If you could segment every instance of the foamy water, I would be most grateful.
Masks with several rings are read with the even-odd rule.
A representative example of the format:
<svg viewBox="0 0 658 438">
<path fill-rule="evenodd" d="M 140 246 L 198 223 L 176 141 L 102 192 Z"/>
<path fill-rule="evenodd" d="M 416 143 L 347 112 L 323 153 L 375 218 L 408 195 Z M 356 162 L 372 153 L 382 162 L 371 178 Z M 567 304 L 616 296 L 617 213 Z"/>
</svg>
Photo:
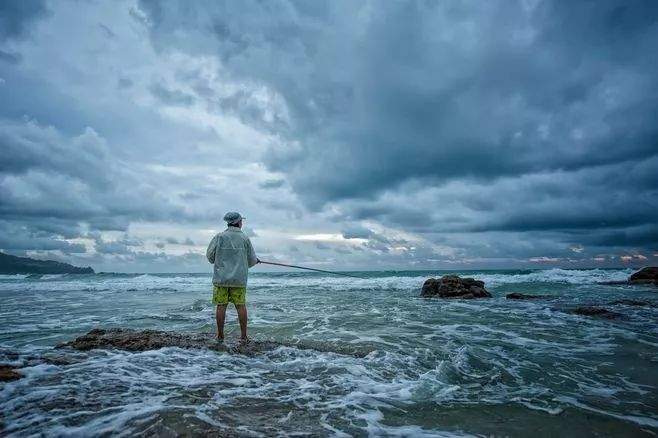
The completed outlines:
<svg viewBox="0 0 658 438">
<path fill-rule="evenodd" d="M 57 343 L 71 339 L 95 327 L 128 327 L 200 332 L 214 331 L 213 308 L 210 302 L 209 275 L 124 275 L 0 276 L 0 362 L 23 366 L 25 377 L 0 388 L 3 434 L 16 435 L 187 434 L 355 436 L 529 435 L 637 435 L 658 433 L 658 307 L 610 305 L 613 300 L 629 298 L 658 304 L 658 290 L 651 287 L 607 286 L 598 282 L 626 280 L 630 270 L 539 270 L 463 272 L 485 281 L 495 298 L 475 301 L 430 300 L 418 298 L 421 283 L 435 272 L 394 272 L 362 273 L 366 280 L 302 273 L 252 275 L 248 295 L 252 338 L 323 343 L 332 353 L 283 347 L 253 357 L 171 348 L 140 353 L 116 351 L 77 352 L 51 349 Z M 581 304 L 599 304 L 625 315 L 615 321 L 577 316 L 562 311 Z M 531 302 L 504 300 L 508 292 L 542 293 L 554 298 Z M 237 337 L 235 311 L 228 310 L 228 339 Z M 371 352 L 365 357 L 349 356 L 350 347 Z"/>
</svg>

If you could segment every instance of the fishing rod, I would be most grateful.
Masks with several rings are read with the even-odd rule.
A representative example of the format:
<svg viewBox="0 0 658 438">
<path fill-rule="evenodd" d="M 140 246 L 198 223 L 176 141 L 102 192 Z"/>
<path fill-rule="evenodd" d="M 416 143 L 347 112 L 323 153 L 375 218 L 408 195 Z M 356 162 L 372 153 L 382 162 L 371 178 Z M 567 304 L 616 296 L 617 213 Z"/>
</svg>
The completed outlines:
<svg viewBox="0 0 658 438">
<path fill-rule="evenodd" d="M 300 266 L 294 265 L 285 264 L 281 263 L 264 261 L 259 259 L 259 263 L 264 264 L 280 266 L 307 270 L 338 275 L 361 279 L 365 279 L 366 278 L 345 273 L 325 270 L 319 269 Z"/>
</svg>

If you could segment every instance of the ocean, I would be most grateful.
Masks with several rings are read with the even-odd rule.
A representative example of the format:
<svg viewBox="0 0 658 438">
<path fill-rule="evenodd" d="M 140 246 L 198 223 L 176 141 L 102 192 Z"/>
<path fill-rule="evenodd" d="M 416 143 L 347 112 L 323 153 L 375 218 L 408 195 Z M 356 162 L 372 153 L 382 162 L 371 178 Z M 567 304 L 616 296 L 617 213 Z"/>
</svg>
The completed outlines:
<svg viewBox="0 0 658 438">
<path fill-rule="evenodd" d="M 483 280 L 494 298 L 468 301 L 419 298 L 423 280 L 446 273 L 438 271 L 362 272 L 365 280 L 312 273 L 257 273 L 250 275 L 248 297 L 251 338 L 323 346 L 317 350 L 284 346 L 252 356 L 173 348 L 134 353 L 108 350 L 75 351 L 52 348 L 98 326 L 213 333 L 215 327 L 209 274 L 125 274 L 0 276 L 0 363 L 21 366 L 25 378 L 0 385 L 0 435 L 16 436 L 183 435 L 231 436 L 456 436 L 486 435 L 509 436 L 655 436 L 658 432 L 658 287 L 598 284 L 607 281 L 625 280 L 632 270 L 551 270 L 467 271 L 455 272 Z M 614 320 L 570 314 L 567 310 L 580 305 L 601 305 L 623 316 Z M 239 332 L 234 308 L 227 311 L 227 343 L 236 342 Z M 550 299 L 528 301 L 506 300 L 504 295 L 511 292 L 551 295 Z M 652 307 L 609 303 L 620 299 L 643 300 Z"/>
</svg>

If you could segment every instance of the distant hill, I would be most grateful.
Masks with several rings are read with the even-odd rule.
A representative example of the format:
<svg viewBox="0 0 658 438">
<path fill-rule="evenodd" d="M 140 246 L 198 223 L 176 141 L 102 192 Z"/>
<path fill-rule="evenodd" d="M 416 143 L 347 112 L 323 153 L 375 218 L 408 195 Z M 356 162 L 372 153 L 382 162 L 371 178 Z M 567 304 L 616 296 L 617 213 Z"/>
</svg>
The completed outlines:
<svg viewBox="0 0 658 438">
<path fill-rule="evenodd" d="M 78 267 L 65 263 L 49 260 L 38 260 L 30 258 L 13 256 L 0 252 L 0 274 L 62 274 L 66 273 L 83 274 L 93 274 L 94 270 L 90 267 Z"/>
</svg>

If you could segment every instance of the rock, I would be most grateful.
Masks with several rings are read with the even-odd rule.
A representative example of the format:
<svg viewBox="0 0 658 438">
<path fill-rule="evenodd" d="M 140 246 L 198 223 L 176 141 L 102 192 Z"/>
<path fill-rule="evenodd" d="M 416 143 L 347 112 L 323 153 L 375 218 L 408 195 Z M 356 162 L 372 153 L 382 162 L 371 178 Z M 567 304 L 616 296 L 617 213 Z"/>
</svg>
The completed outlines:
<svg viewBox="0 0 658 438">
<path fill-rule="evenodd" d="M 629 279 L 629 283 L 634 284 L 653 284 L 658 285 L 658 267 L 645 267 L 639 271 L 632 274 Z"/>
<path fill-rule="evenodd" d="M 601 307 L 591 306 L 582 306 L 571 310 L 570 313 L 576 314 L 584 316 L 589 316 L 600 317 L 610 319 L 614 319 L 618 318 L 622 316 L 620 313 L 614 312 L 607 309 Z"/>
<path fill-rule="evenodd" d="M 489 298 L 492 296 L 484 287 L 484 282 L 470 278 L 461 278 L 455 275 L 447 275 L 439 279 L 431 278 L 425 281 L 422 287 L 421 294 L 422 297 L 431 297 L 452 298 L 466 299 L 481 298 Z"/>
<path fill-rule="evenodd" d="M 152 330 L 139 331 L 130 329 L 116 328 L 112 329 L 95 329 L 71 341 L 58 345 L 57 348 L 70 348 L 82 351 L 97 349 L 118 349 L 130 351 L 139 351 L 154 350 L 169 347 L 175 347 L 187 349 L 206 349 L 225 352 L 231 350 L 238 352 L 250 353 L 273 349 L 279 346 L 266 342 L 254 342 L 244 345 L 233 345 L 217 342 L 212 334 L 181 333 Z"/>
<path fill-rule="evenodd" d="M 533 299 L 541 299 L 548 298 L 548 296 L 544 295 L 532 295 L 520 293 L 510 293 L 506 295 L 506 299 L 522 300 Z"/>
<path fill-rule="evenodd" d="M 0 382 L 5 382 L 9 381 L 18 380 L 24 376 L 13 367 L 6 365 L 0 365 Z"/>
<path fill-rule="evenodd" d="M 97 328 L 71 341 L 60 344 L 56 348 L 71 348 L 76 350 L 85 351 L 96 349 L 117 349 L 138 352 L 138 351 L 155 350 L 168 347 L 176 347 L 186 349 L 204 349 L 235 354 L 254 355 L 273 350 L 279 347 L 284 346 L 307 350 L 313 350 L 360 357 L 364 357 L 374 350 L 355 346 L 345 348 L 309 341 L 288 342 L 264 341 L 252 340 L 245 344 L 240 343 L 218 342 L 213 333 L 182 333 L 152 330 L 137 330 L 120 328 L 106 329 Z"/>
<path fill-rule="evenodd" d="M 434 278 L 428 278 L 424 283 L 421 290 L 421 296 L 432 296 L 436 294 L 438 294 L 438 288 L 440 284 L 440 280 L 438 280 Z"/>
<path fill-rule="evenodd" d="M 626 299 L 622 299 L 620 300 L 614 301 L 608 304 L 613 305 L 618 305 L 637 306 L 649 306 L 653 307 L 652 303 L 645 301 Z"/>
</svg>

